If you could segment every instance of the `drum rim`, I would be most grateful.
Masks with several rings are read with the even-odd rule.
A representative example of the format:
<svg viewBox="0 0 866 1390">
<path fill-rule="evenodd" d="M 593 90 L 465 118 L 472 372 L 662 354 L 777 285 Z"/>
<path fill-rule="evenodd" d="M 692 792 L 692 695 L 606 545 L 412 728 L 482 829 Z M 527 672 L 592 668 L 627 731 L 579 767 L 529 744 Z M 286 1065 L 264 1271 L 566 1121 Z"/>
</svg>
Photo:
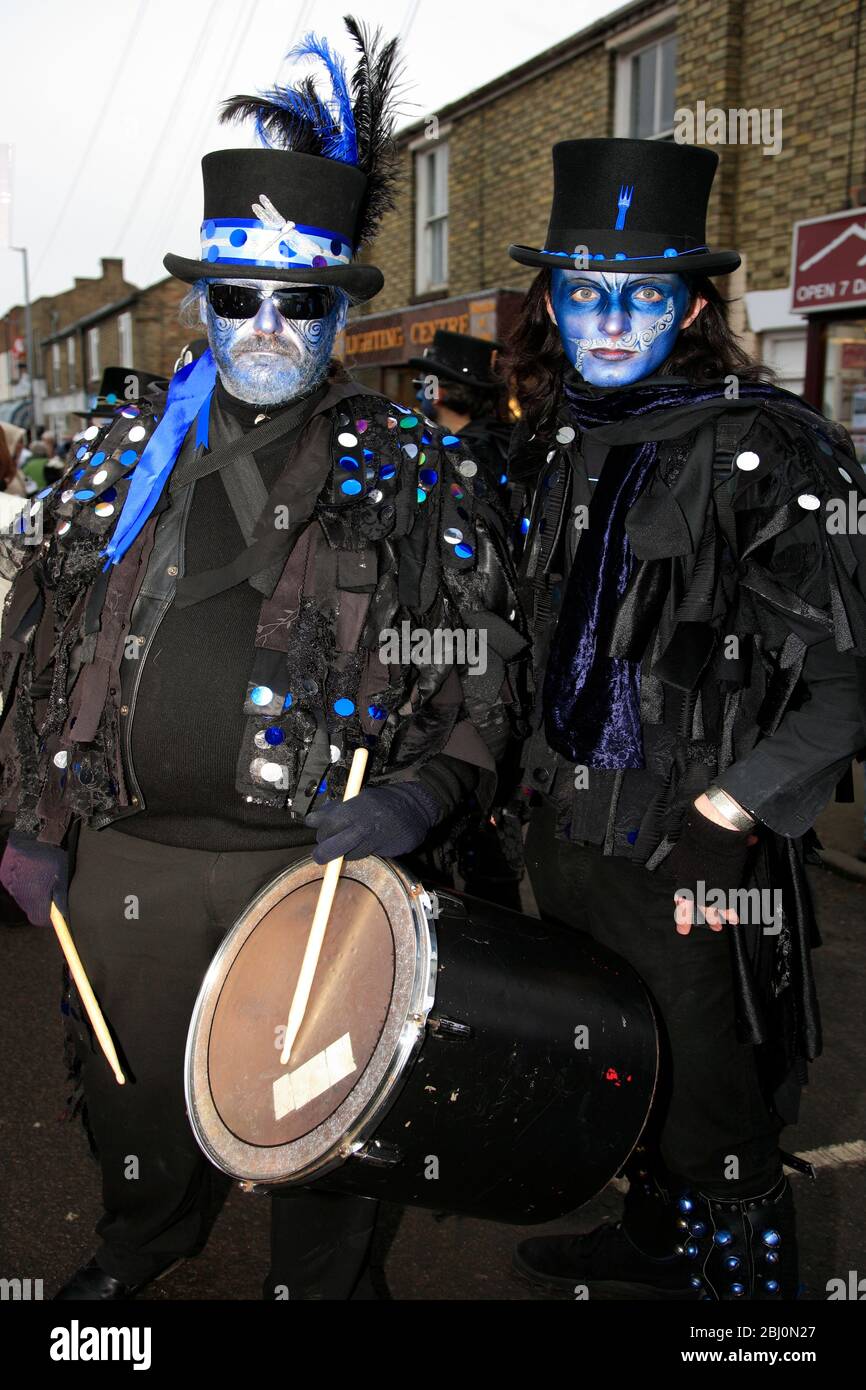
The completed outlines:
<svg viewBox="0 0 866 1390">
<path fill-rule="evenodd" d="M 310 1133 L 280 1146 L 255 1146 L 240 1139 L 223 1123 L 209 1089 L 207 1063 L 210 1029 L 228 968 L 264 916 L 279 901 L 281 888 L 292 878 L 297 889 L 322 878 L 323 867 L 308 858 L 292 864 L 269 881 L 237 918 L 220 943 L 203 980 L 189 1023 L 184 1061 L 184 1086 L 188 1119 L 197 1143 L 212 1164 L 234 1179 L 251 1184 L 294 1185 L 325 1175 L 363 1147 L 394 1099 L 396 1091 L 423 1040 L 428 1016 L 434 1004 L 438 957 L 434 920 L 436 908 L 432 897 L 396 863 L 374 856 L 344 864 L 341 876 L 367 886 L 387 908 L 384 899 L 397 897 L 408 907 L 413 941 L 406 930 L 403 942 L 398 941 L 394 918 L 388 913 L 395 946 L 395 976 L 392 997 L 379 1041 L 358 1082 L 367 1092 L 363 1105 L 357 1109 L 356 1085 L 337 1109 Z M 350 1123 L 343 1123 L 340 1112 L 357 1110 Z M 291 1155 L 295 1167 L 287 1175 L 286 1162 Z M 414 946 L 414 961 L 410 959 L 409 946 Z"/>
</svg>

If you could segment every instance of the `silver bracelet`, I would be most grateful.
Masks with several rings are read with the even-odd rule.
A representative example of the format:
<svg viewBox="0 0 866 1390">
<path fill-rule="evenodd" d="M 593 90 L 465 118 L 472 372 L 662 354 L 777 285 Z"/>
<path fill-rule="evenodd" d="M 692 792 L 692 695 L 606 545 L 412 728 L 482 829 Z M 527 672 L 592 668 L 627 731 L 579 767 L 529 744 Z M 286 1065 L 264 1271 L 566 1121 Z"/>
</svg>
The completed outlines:
<svg viewBox="0 0 866 1390">
<path fill-rule="evenodd" d="M 742 831 L 753 829 L 757 819 L 737 803 L 721 788 L 713 786 L 706 789 L 705 795 L 711 803 L 737 830 Z"/>
</svg>

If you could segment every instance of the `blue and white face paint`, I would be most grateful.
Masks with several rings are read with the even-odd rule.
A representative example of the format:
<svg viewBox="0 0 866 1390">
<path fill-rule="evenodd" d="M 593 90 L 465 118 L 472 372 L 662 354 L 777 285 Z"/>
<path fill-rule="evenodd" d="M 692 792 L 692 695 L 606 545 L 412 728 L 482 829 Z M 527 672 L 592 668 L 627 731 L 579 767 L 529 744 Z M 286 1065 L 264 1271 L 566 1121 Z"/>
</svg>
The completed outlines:
<svg viewBox="0 0 866 1390">
<path fill-rule="evenodd" d="M 552 273 L 550 303 L 567 357 L 586 382 L 601 387 L 627 385 L 654 374 L 669 355 L 689 309 L 690 295 L 683 277 L 675 275 L 555 269 Z"/>
<path fill-rule="evenodd" d="M 236 319 L 219 316 L 209 302 L 206 289 L 202 291 L 201 314 L 207 330 L 208 341 L 224 386 L 236 398 L 255 405 L 267 405 L 287 402 L 312 390 L 326 374 L 335 339 L 345 321 L 349 301 L 341 290 L 334 291 L 334 303 L 325 317 L 314 319 L 285 319 L 271 298 L 274 294 L 291 287 L 291 282 L 231 279 L 217 282 L 259 290 L 265 296 L 254 318 Z"/>
</svg>

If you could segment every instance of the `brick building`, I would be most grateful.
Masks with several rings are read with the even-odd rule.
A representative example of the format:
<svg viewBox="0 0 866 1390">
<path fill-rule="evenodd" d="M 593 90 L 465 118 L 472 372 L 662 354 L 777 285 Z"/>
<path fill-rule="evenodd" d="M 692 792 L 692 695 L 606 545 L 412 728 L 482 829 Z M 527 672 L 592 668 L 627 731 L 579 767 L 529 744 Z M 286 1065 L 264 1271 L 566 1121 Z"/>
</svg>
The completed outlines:
<svg viewBox="0 0 866 1390">
<path fill-rule="evenodd" d="M 401 132 L 402 190 L 398 208 L 385 219 L 370 257 L 386 271 L 386 287 L 347 336 L 347 360 L 373 383 L 409 395 L 411 374 L 404 364 L 417 348 L 403 327 L 488 301 L 488 336 L 497 336 L 508 316 L 509 290 L 525 290 L 534 273 L 506 256 L 510 241 L 543 246 L 552 189 L 550 149 L 557 139 L 596 136 L 679 138 L 716 145 L 721 161 L 710 208 L 708 243 L 741 250 L 744 265 L 722 287 L 735 301 L 733 322 L 748 344 L 776 368 L 781 384 L 801 392 L 809 375 L 809 396 L 851 427 L 855 423 L 858 382 L 866 396 L 866 370 L 855 365 L 866 351 L 866 294 L 845 312 L 790 313 L 793 223 L 856 207 L 866 237 L 866 8 L 856 0 L 637 0 Z M 712 129 L 713 110 L 731 119 Z M 694 131 L 687 129 L 683 112 L 694 117 Z"/>
<path fill-rule="evenodd" d="M 122 259 L 103 258 L 100 278 L 76 278 L 72 289 L 36 300 L 31 306 L 35 371 L 34 392 L 37 424 L 51 428 L 59 435 L 76 432 L 82 422 L 74 412 L 85 409 L 89 398 L 96 392 L 104 367 L 114 365 L 132 366 L 168 376 L 189 333 L 178 324 L 178 309 L 186 287 L 171 276 L 143 289 L 124 279 Z M 0 322 L 0 418 L 15 418 L 22 424 L 31 388 L 27 379 L 23 308 L 16 306 Z"/>
</svg>

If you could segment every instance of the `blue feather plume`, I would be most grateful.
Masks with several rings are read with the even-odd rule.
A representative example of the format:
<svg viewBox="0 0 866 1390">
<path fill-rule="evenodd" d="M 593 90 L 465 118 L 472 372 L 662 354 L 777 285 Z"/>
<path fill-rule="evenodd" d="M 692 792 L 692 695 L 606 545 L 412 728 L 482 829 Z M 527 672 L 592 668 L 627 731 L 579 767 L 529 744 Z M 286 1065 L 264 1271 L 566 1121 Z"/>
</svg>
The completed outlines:
<svg viewBox="0 0 866 1390">
<path fill-rule="evenodd" d="M 344 63 L 341 57 L 333 52 L 326 39 L 310 33 L 286 55 L 287 61 L 299 61 L 305 59 L 318 59 L 326 67 L 331 85 L 331 100 L 327 107 L 331 119 L 320 132 L 325 156 L 353 164 L 358 164 L 358 147 L 351 93 Z M 308 108 L 309 102 L 302 97 L 303 110 L 299 114 L 317 126 L 316 118 Z"/>
</svg>

